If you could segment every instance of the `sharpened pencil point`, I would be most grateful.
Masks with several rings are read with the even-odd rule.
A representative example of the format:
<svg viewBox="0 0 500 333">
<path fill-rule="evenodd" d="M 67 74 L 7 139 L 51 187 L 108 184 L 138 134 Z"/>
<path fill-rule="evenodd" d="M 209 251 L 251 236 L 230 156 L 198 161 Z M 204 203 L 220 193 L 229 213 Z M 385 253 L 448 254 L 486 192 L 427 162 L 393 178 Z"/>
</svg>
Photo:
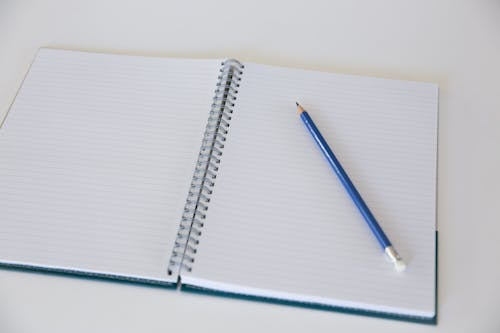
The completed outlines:
<svg viewBox="0 0 500 333">
<path fill-rule="evenodd" d="M 297 109 L 297 113 L 300 114 L 305 111 L 301 105 L 297 102 L 296 101 Z"/>
</svg>

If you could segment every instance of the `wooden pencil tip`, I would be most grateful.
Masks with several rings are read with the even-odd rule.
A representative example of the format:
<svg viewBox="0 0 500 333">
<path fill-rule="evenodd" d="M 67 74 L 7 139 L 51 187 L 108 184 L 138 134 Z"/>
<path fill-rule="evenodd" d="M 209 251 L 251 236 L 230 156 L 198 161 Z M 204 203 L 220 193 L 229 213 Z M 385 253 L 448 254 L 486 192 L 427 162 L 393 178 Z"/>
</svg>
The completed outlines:
<svg viewBox="0 0 500 333">
<path fill-rule="evenodd" d="M 297 109 L 297 113 L 300 114 L 305 111 L 301 105 L 297 102 L 296 101 Z"/>
</svg>

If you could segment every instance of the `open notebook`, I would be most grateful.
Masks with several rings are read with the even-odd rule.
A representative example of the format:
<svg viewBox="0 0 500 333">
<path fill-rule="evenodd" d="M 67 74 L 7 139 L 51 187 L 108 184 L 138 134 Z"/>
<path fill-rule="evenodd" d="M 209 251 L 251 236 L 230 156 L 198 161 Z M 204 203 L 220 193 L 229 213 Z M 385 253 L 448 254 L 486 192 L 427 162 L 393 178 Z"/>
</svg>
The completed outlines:
<svg viewBox="0 0 500 333">
<path fill-rule="evenodd" d="M 392 80 L 290 69 L 234 61 L 173 59 L 40 49 L 0 129 L 0 261 L 4 266 L 39 269 L 170 285 L 175 286 L 180 278 L 182 289 L 211 292 L 314 307 L 432 323 L 436 322 L 436 173 L 438 89 L 434 84 Z M 398 273 L 385 260 L 378 244 L 297 116 L 295 105 L 297 100 L 313 114 L 316 122 L 367 203 L 408 264 L 406 272 Z"/>
</svg>

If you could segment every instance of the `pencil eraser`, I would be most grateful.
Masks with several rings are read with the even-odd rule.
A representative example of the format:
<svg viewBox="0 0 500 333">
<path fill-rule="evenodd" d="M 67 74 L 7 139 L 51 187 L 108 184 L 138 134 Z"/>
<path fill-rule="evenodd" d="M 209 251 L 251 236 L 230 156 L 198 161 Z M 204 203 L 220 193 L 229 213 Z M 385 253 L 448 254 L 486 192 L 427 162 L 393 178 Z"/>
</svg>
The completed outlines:
<svg viewBox="0 0 500 333">
<path fill-rule="evenodd" d="M 404 261 L 402 260 L 397 260 L 394 262 L 394 266 L 397 272 L 402 272 L 406 269 L 406 265 Z"/>
</svg>

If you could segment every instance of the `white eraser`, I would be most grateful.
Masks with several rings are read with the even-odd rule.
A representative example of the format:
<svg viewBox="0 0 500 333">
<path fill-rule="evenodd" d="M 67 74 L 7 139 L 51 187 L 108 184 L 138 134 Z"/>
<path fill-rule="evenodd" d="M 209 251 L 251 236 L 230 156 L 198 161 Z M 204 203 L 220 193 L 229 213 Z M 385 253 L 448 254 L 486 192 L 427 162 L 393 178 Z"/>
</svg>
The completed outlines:
<svg viewBox="0 0 500 333">
<path fill-rule="evenodd" d="M 394 263 L 395 268 L 397 272 L 402 272 L 406 269 L 406 265 L 404 261 L 402 260 L 396 260 Z"/>
</svg>

